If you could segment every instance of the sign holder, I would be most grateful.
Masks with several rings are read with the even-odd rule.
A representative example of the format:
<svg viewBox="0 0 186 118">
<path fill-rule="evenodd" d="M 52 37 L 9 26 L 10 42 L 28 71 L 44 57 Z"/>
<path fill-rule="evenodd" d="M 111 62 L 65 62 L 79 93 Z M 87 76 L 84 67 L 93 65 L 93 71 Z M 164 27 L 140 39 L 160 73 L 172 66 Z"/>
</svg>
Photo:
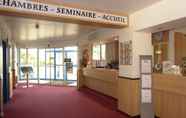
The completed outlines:
<svg viewBox="0 0 186 118">
<path fill-rule="evenodd" d="M 154 112 L 153 106 L 152 91 L 152 84 L 153 86 L 152 81 L 152 56 L 150 55 L 141 55 L 140 58 L 140 73 L 141 79 L 140 83 L 141 81 L 140 92 L 141 94 L 140 99 L 141 107 L 140 105 L 141 109 L 141 118 L 153 118 L 155 117 Z"/>
</svg>

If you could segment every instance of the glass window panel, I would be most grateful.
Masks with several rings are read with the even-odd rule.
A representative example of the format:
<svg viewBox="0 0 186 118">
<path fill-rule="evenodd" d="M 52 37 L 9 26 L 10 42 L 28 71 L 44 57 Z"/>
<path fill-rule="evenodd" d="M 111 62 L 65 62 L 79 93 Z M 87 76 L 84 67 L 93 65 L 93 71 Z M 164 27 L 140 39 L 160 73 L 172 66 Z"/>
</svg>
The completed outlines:
<svg viewBox="0 0 186 118">
<path fill-rule="evenodd" d="M 30 76 L 31 79 L 37 79 L 37 49 L 28 49 L 28 64 L 32 66 L 33 68 L 33 72 Z"/>
<path fill-rule="evenodd" d="M 56 66 L 56 79 L 63 79 L 63 68 L 65 67 L 61 66 Z"/>
<path fill-rule="evenodd" d="M 78 67 L 74 66 L 72 72 L 67 72 L 67 80 L 77 80 L 77 68 Z"/>
<path fill-rule="evenodd" d="M 22 65 L 26 65 L 27 64 L 26 59 L 26 49 L 20 49 L 20 64 Z"/>
<path fill-rule="evenodd" d="M 59 80 L 63 80 L 64 78 L 65 71 L 64 70 L 64 64 L 63 66 L 64 60 L 64 56 L 67 58 L 71 58 L 71 59 L 73 63 L 73 71 L 67 73 L 67 80 L 77 80 L 77 71 L 78 57 L 77 53 L 78 53 L 77 49 L 79 49 L 75 46 L 73 47 L 65 47 L 66 51 L 63 51 L 63 48 L 59 48 L 53 49 L 55 48 L 47 49 L 35 49 L 37 48 L 29 49 L 20 49 L 20 65 L 24 65 L 28 64 L 32 66 L 34 72 L 30 75 L 30 79 L 37 79 L 37 61 L 39 65 L 39 78 L 41 79 L 45 79 L 50 80 L 50 77 L 53 81 L 55 79 Z M 24 75 L 22 73 L 22 79 L 25 79 Z M 39 57 L 37 57 L 37 54 L 39 50 Z M 26 57 L 28 54 L 28 58 Z M 40 60 L 37 60 L 38 59 Z"/>
<path fill-rule="evenodd" d="M 78 47 L 76 46 L 72 46 L 74 47 L 65 47 L 64 50 L 67 51 L 77 51 L 78 49 Z"/>
<path fill-rule="evenodd" d="M 70 58 L 72 62 L 73 65 L 77 65 L 78 60 L 77 53 L 78 52 L 66 52 L 66 58 Z"/>
<path fill-rule="evenodd" d="M 39 49 L 39 78 L 41 79 L 45 79 L 45 49 Z"/>
<path fill-rule="evenodd" d="M 101 46 L 101 60 L 106 60 L 106 46 L 107 45 L 103 44 Z"/>
<path fill-rule="evenodd" d="M 48 80 L 52 79 L 53 81 L 54 77 L 54 66 L 46 66 L 46 79 Z"/>
<path fill-rule="evenodd" d="M 49 79 L 54 79 L 54 49 L 46 49 L 46 79 L 51 80 Z"/>
<path fill-rule="evenodd" d="M 59 52 L 63 51 L 63 48 L 55 48 L 55 51 Z"/>
<path fill-rule="evenodd" d="M 61 52 L 56 52 L 56 65 L 63 65 L 63 53 Z"/>
<path fill-rule="evenodd" d="M 47 52 L 46 50 L 46 65 L 54 65 L 54 52 L 49 51 Z"/>
<path fill-rule="evenodd" d="M 100 49 L 100 45 L 94 45 L 93 48 L 93 60 L 100 60 L 100 56 L 101 50 Z"/>
<path fill-rule="evenodd" d="M 22 49 L 21 47 L 20 52 L 20 67 L 27 64 L 26 50 L 27 49 Z M 21 70 L 20 72 L 20 77 L 21 81 L 23 79 L 25 79 L 24 72 L 23 74 Z"/>
</svg>

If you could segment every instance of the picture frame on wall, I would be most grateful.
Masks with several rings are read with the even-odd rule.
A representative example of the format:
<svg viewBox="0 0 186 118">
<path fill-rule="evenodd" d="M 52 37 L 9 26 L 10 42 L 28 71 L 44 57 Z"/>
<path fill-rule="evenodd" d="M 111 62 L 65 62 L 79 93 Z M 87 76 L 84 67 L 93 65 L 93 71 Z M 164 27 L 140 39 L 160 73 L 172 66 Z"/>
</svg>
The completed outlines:
<svg viewBox="0 0 186 118">
<path fill-rule="evenodd" d="M 120 65 L 132 65 L 132 41 L 130 40 L 128 41 L 120 42 Z"/>
</svg>

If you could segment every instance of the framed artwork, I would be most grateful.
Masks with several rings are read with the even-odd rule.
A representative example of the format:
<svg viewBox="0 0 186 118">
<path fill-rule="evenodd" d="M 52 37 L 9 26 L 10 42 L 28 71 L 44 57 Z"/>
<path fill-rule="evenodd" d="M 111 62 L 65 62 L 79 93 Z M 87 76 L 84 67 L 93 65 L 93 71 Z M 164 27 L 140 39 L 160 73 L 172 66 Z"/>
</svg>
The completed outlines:
<svg viewBox="0 0 186 118">
<path fill-rule="evenodd" d="M 129 41 L 120 42 L 120 65 L 132 65 L 132 41 L 131 40 Z"/>
</svg>

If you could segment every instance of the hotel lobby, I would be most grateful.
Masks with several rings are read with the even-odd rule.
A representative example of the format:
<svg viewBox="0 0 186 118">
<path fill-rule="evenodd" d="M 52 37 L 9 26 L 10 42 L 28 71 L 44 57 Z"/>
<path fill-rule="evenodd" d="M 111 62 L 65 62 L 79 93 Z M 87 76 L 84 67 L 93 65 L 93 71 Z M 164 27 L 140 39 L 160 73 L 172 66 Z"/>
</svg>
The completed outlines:
<svg viewBox="0 0 186 118">
<path fill-rule="evenodd" d="M 186 31 L 186 9 L 185 5 L 186 1 L 182 0 L 101 0 L 32 0 L 1 0 L 0 3 L 0 118 L 62 118 L 60 117 L 69 118 L 186 118 L 186 113 Z"/>
</svg>

